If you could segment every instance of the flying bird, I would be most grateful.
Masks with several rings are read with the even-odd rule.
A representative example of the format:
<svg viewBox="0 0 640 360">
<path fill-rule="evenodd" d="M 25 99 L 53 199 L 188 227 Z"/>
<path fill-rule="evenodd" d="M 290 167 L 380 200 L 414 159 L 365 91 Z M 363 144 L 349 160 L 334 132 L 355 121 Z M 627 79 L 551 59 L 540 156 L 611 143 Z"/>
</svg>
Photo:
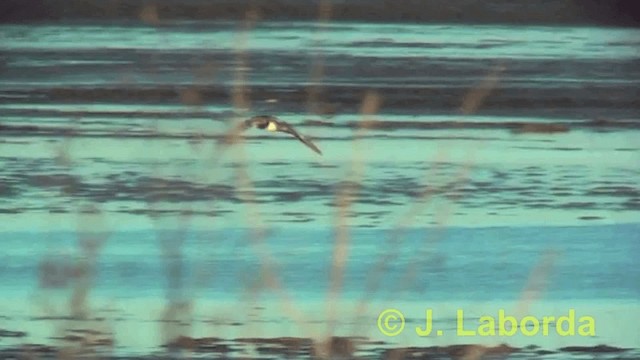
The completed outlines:
<svg viewBox="0 0 640 360">
<path fill-rule="evenodd" d="M 230 142 L 231 139 L 239 134 L 239 132 L 246 130 L 252 127 L 255 127 L 261 129 L 265 129 L 272 132 L 283 132 L 292 135 L 316 153 L 322 155 L 320 149 L 304 136 L 300 134 L 289 124 L 276 118 L 278 117 L 267 115 L 259 115 L 248 119 L 241 123 L 236 130 L 225 139 L 225 142 Z"/>
</svg>

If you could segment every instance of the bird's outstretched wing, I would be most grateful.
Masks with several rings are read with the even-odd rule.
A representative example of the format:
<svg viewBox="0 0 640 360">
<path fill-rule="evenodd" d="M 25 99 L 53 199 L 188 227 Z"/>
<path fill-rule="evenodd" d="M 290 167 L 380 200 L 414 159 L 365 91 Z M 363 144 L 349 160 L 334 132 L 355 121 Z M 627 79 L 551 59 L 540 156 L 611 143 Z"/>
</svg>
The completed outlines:
<svg viewBox="0 0 640 360">
<path fill-rule="evenodd" d="M 278 130 L 284 132 L 291 134 L 304 144 L 315 152 L 321 155 L 322 155 L 322 153 L 319 148 L 308 139 L 293 129 L 290 124 L 283 122 L 279 122 L 280 126 L 279 126 Z"/>
<path fill-rule="evenodd" d="M 242 128 L 247 129 L 253 127 L 257 127 L 262 129 L 266 127 L 271 120 L 276 120 L 276 118 L 268 115 L 258 115 L 260 116 L 255 116 L 248 119 L 239 125 L 244 127 Z"/>
</svg>

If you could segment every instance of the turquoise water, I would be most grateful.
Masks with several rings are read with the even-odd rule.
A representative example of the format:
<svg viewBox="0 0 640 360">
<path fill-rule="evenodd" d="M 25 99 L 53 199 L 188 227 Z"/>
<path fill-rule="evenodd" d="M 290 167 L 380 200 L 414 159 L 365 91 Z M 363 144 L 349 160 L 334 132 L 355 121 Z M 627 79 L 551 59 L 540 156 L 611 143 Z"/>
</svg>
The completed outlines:
<svg viewBox="0 0 640 360">
<path fill-rule="evenodd" d="M 634 29 L 558 26 L 435 25 L 332 22 L 323 26 L 306 22 L 260 22 L 243 37 L 236 22 L 176 22 L 157 28 L 120 23 L 94 25 L 68 24 L 0 25 L 0 235 L 5 249 L 0 256 L 0 291 L 28 304 L 37 293 L 68 296 L 88 281 L 87 304 L 93 299 L 180 301 L 238 300 L 254 290 L 268 298 L 285 292 L 297 302 L 321 301 L 329 297 L 336 239 L 341 228 L 348 234 L 344 281 L 338 292 L 343 299 L 421 304 L 517 301 L 527 293 L 532 277 L 541 276 L 544 286 L 534 287 L 542 304 L 593 303 L 609 325 L 598 338 L 575 341 L 638 348 L 629 332 L 638 331 L 637 323 L 607 315 L 609 303 L 624 302 L 638 313 L 639 273 L 635 260 L 640 244 L 639 144 L 640 31 Z M 259 113 L 275 114 L 312 139 L 324 153 L 320 157 L 289 136 L 248 130 L 243 144 L 223 149 L 218 143 L 236 119 Z M 374 125 L 359 131 L 363 96 L 373 89 L 381 98 L 379 109 L 365 120 Z M 470 113 L 460 110 L 468 95 L 488 82 L 496 82 L 478 107 Z M 232 98 L 239 74 L 244 78 L 250 109 L 234 108 Z M 352 205 L 340 220 L 339 192 L 357 182 Z M 16 314 L 1 314 L 18 326 L 42 332 Z M 91 275 L 73 275 L 76 264 L 90 264 Z M 527 132 L 522 129 L 558 125 L 562 131 Z M 319 86 L 315 106 L 308 106 L 311 86 Z M 279 330 L 268 335 L 279 336 L 292 331 L 276 321 Z M 536 340 L 530 342 L 552 348 L 560 343 Z M 322 64 L 322 76 L 314 77 L 316 64 Z M 48 337 L 40 333 L 31 342 Z"/>
<path fill-rule="evenodd" d="M 544 294 L 545 300 L 637 299 L 640 294 L 637 280 L 640 274 L 634 264 L 639 244 L 638 225 L 620 225 L 615 226 L 451 228 L 437 229 L 412 229 L 399 233 L 381 230 L 350 230 L 349 259 L 344 276 L 343 297 L 377 299 L 402 298 L 435 301 L 501 301 L 518 299 L 531 273 L 539 263 L 551 258 L 551 271 Z M 166 230 L 159 233 L 138 231 L 113 233 L 100 251 L 94 289 L 97 295 L 121 298 L 156 296 L 163 297 L 168 287 L 171 296 L 233 299 L 259 277 L 265 266 L 271 268 L 281 280 L 284 290 L 300 300 L 323 298 L 329 289 L 330 279 L 327 270 L 331 267 L 334 232 L 325 230 L 301 229 L 288 230 L 282 227 L 273 230 L 264 238 L 257 238 L 248 230 L 185 233 Z M 6 291 L 36 288 L 36 280 L 46 275 L 38 273 L 40 259 L 73 261 L 77 234 L 53 232 L 45 235 L 38 233 L 7 233 L 3 236 L 6 246 L 0 279 Z M 179 267 L 182 275 L 175 279 L 174 286 L 168 286 L 165 268 L 172 263 Z M 176 255 L 164 256 L 162 250 L 171 247 L 166 243 L 181 244 Z M 257 250 L 256 243 L 264 244 L 263 251 Z M 382 272 L 379 281 L 374 281 L 377 272 Z"/>
</svg>

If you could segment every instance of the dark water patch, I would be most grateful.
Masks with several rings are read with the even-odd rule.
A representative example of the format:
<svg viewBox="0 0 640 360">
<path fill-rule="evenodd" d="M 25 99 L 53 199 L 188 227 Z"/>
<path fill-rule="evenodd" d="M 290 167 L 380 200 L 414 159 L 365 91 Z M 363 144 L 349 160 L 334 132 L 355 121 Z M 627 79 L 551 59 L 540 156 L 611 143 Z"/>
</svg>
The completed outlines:
<svg viewBox="0 0 640 360">
<path fill-rule="evenodd" d="M 66 331 L 73 333 L 77 333 L 87 335 L 102 335 L 109 334 L 106 332 L 93 329 L 86 329 L 80 328 L 78 329 L 70 329 Z"/>
<path fill-rule="evenodd" d="M 426 3 L 418 0 L 405 1 L 400 4 L 392 4 L 382 0 L 331 1 L 331 20 L 385 22 L 412 22 L 460 23 L 483 24 L 487 23 L 510 24 L 561 24 L 638 26 L 638 19 L 634 1 L 620 0 L 607 2 L 571 0 L 558 3 L 550 2 L 542 6 L 525 2 L 516 7 L 507 0 L 493 0 L 480 3 L 470 0 L 445 1 L 439 0 Z M 302 2 L 287 0 L 268 1 L 230 0 L 219 1 L 214 4 L 204 0 L 181 2 L 158 0 L 153 5 L 159 21 L 151 22 L 161 27 L 166 23 L 170 24 L 175 21 L 214 20 L 245 20 L 247 9 L 253 9 L 261 18 L 292 21 L 318 21 L 318 5 L 314 2 Z M 143 2 L 132 4 L 125 0 L 112 0 L 107 2 L 95 0 L 54 0 L 27 5 L 17 0 L 4 1 L 0 9 L 1 19 L 6 22 L 91 20 L 96 21 L 128 21 L 134 24 L 144 24 L 142 14 L 148 4 Z"/>
<path fill-rule="evenodd" d="M 260 195 L 272 197 L 274 202 L 298 202 L 304 199 L 306 194 L 302 192 L 296 191 L 279 191 L 281 192 L 276 192 L 264 193 Z"/>
<path fill-rule="evenodd" d="M 79 332 L 68 330 L 66 335 L 50 337 L 50 339 L 60 341 L 71 343 L 76 343 L 85 349 L 91 348 L 92 349 L 103 347 L 111 347 L 114 345 L 115 341 L 112 334 L 96 331 L 92 331 L 91 333 L 83 332 Z"/>
<path fill-rule="evenodd" d="M 20 145 L 24 145 L 29 144 L 29 141 L 14 140 L 0 139 L 0 144 L 5 144 Z"/>
<path fill-rule="evenodd" d="M 190 81 L 197 70 L 215 65 L 216 70 L 233 71 L 235 64 L 235 53 L 232 48 L 203 47 L 177 48 L 170 45 L 161 50 L 141 47 L 121 48 L 48 48 L 46 43 L 42 47 L 9 49 L 5 52 L 10 60 L 7 77 L 12 80 L 23 79 L 25 84 L 39 77 L 39 82 L 72 74 L 93 74 L 105 80 L 104 84 L 125 86 L 137 84 L 122 77 L 103 77 L 102 71 L 134 72 L 141 79 L 140 83 L 162 83 L 171 78 L 175 80 L 173 84 L 201 89 L 202 84 L 207 86 L 225 84 L 232 79 L 229 74 L 218 74 L 214 77 L 205 72 L 196 81 Z M 348 79 L 360 84 L 376 79 L 407 79 L 409 84 L 415 84 L 416 80 L 431 79 L 440 83 L 469 85 L 481 79 L 495 64 L 495 59 L 474 56 L 453 58 L 437 54 L 419 58 L 400 52 L 377 56 L 360 51 L 352 52 L 348 48 L 340 52 L 324 52 L 323 57 L 330 66 L 327 74 L 329 83 L 337 84 L 339 79 Z M 593 81 L 602 79 L 623 84 L 640 74 L 635 58 L 607 58 L 604 62 L 601 58 L 582 57 L 568 58 L 523 57 L 518 49 L 512 49 L 516 58 L 510 59 L 507 71 L 501 75 L 506 86 L 521 83 L 546 87 L 554 83 L 540 79 L 541 70 L 546 69 L 545 76 L 557 75 L 556 81 L 572 79 L 586 79 L 590 81 L 579 86 L 574 83 L 567 84 L 567 90 L 585 89 L 598 83 Z M 277 46 L 258 49 L 247 48 L 247 54 L 252 55 L 249 63 L 254 77 L 248 81 L 268 78 L 265 73 L 269 71 L 282 77 L 273 79 L 272 84 L 282 84 L 282 80 L 298 80 L 301 84 L 309 85 L 308 73 L 304 71 L 312 54 L 281 51 Z M 492 43 L 480 39 L 479 43 L 469 42 L 470 47 Z M 278 85 L 281 90 L 292 90 L 292 83 L 286 86 Z M 167 69 L 184 76 L 170 77 Z M 442 43 L 443 46 L 456 48 L 457 43 Z M 134 27 L 133 32 L 144 33 L 144 29 Z M 348 30 L 358 32 L 362 30 L 356 26 Z M 371 75 L 371 79 L 357 79 L 364 75 Z M 569 44 L 566 40 L 553 45 Z M 73 82 L 79 85 L 77 76 Z M 272 39 L 276 34 L 267 34 Z M 304 33 L 296 38 L 303 39 Z M 337 44 L 326 44 L 333 47 Z"/>
<path fill-rule="evenodd" d="M 543 169 L 542 167 L 534 165 L 530 165 L 525 167 L 522 169 L 529 171 L 542 171 Z"/>
<path fill-rule="evenodd" d="M 85 337 L 80 335 L 76 335 L 68 334 L 69 335 L 49 337 L 51 338 L 48 339 L 54 340 L 58 340 L 68 342 L 81 342 L 85 341 Z"/>
<path fill-rule="evenodd" d="M 551 147 L 553 148 L 549 148 L 549 150 L 564 151 L 582 151 L 586 150 L 584 148 L 574 147 Z"/>
<path fill-rule="evenodd" d="M 304 217 L 312 215 L 312 214 L 305 212 L 299 212 L 289 211 L 281 212 L 281 214 L 285 216 L 289 216 Z"/>
<path fill-rule="evenodd" d="M 5 198 L 14 197 L 18 195 L 17 184 L 17 183 L 18 182 L 9 180 L 9 181 L 6 178 L 1 180 L 0 185 L 0 198 Z M 8 182 L 10 181 L 12 182 L 10 183 Z"/>
<path fill-rule="evenodd" d="M 358 138 L 388 140 L 398 139 L 417 140 L 454 140 L 477 141 L 490 141 L 494 142 L 510 141 L 507 139 L 496 137 L 470 136 L 456 136 L 454 135 L 450 136 L 446 135 L 436 136 L 429 136 L 409 134 L 397 135 L 394 136 L 391 132 L 388 134 L 383 134 L 361 135 L 356 138 Z M 355 136 L 350 138 L 355 141 L 356 137 Z"/>
<path fill-rule="evenodd" d="M 305 338 L 253 338 L 226 340 L 213 337 L 196 338 L 182 335 L 165 344 L 159 349 L 147 353 L 127 354 L 120 351 L 88 352 L 92 356 L 98 355 L 102 358 L 111 360 L 138 359 L 142 360 L 179 358 L 184 359 L 200 359 L 204 356 L 213 359 L 229 359 L 239 357 L 256 360 L 287 358 L 310 358 L 314 359 L 329 356 L 336 359 L 346 359 L 357 358 L 364 359 L 445 360 L 460 359 L 481 354 L 483 359 L 519 358 L 532 358 L 545 357 L 549 355 L 557 357 L 558 352 L 537 347 L 518 348 L 503 344 L 495 346 L 489 346 L 470 344 L 421 347 L 395 347 L 357 338 L 334 336 L 321 343 Z M 606 345 L 590 346 L 569 346 L 557 350 L 563 353 L 562 359 L 579 359 L 589 354 L 593 356 L 605 356 L 609 354 L 619 359 L 636 359 L 637 351 L 630 349 L 624 349 Z M 2 358 L 30 358 L 36 356 L 43 359 L 53 359 L 68 354 L 68 348 L 37 344 L 25 344 L 18 346 L 6 347 L 0 351 Z M 255 352 L 249 355 L 248 351 Z"/>
<path fill-rule="evenodd" d="M 0 124 L 0 133 L 19 132 L 32 133 L 40 130 L 40 127 L 33 125 L 12 125 Z"/>
<path fill-rule="evenodd" d="M 551 201 L 549 200 L 546 201 L 542 200 L 535 200 L 537 201 L 526 202 L 522 203 L 525 208 L 536 209 L 545 209 L 552 208 Z"/>
<path fill-rule="evenodd" d="M 379 206 L 397 206 L 405 204 L 405 203 L 399 201 L 395 201 L 390 199 L 378 198 L 357 198 L 357 203 L 361 204 L 365 204 Z M 331 203 L 330 206 L 335 206 L 335 203 Z"/>
<path fill-rule="evenodd" d="M 34 96 L 38 98 L 44 98 L 53 103 L 67 103 L 90 102 L 128 104 L 153 103 L 157 104 L 162 103 L 179 104 L 182 92 L 191 88 L 190 86 L 164 85 L 157 84 L 152 86 L 136 85 L 131 85 L 104 87 L 90 87 L 86 86 L 62 87 L 43 89 L 36 89 L 25 91 L 2 91 L 3 94 L 22 95 Z M 203 88 L 199 93 L 204 98 L 219 99 L 223 98 L 228 100 L 231 93 L 229 88 Z"/>
<path fill-rule="evenodd" d="M 358 211 L 360 212 L 356 212 L 353 214 L 359 217 L 361 216 L 366 217 L 373 219 L 378 219 L 383 217 L 392 213 L 391 211 Z"/>
<path fill-rule="evenodd" d="M 493 347 L 489 347 L 481 345 L 464 344 L 464 345 L 435 346 L 429 347 L 412 347 L 384 349 L 382 355 L 382 359 L 404 359 L 408 360 L 429 359 L 441 360 L 450 359 L 461 359 L 473 356 L 473 354 L 481 354 L 482 358 L 502 358 L 510 356 L 511 354 L 520 352 L 520 349 L 503 344 Z"/>
<path fill-rule="evenodd" d="M 313 351 L 314 344 L 313 340 L 308 338 L 286 337 L 281 337 L 279 338 L 238 338 L 233 340 L 236 344 L 240 344 L 245 346 L 252 345 L 257 349 L 262 349 L 262 351 L 258 350 L 262 355 L 273 355 L 289 357 L 306 356 L 310 356 Z"/>
<path fill-rule="evenodd" d="M 577 174 L 563 174 L 560 178 L 563 180 L 571 180 L 580 179 L 584 176 Z"/>
<path fill-rule="evenodd" d="M 177 202 L 222 199 L 230 201 L 238 201 L 234 194 L 234 187 L 229 185 L 217 184 L 206 185 L 178 179 L 166 179 L 143 176 L 138 179 L 134 186 L 125 181 L 121 181 L 115 184 L 110 183 L 107 189 L 112 190 L 116 193 L 123 194 L 130 199 L 140 200 L 139 194 L 144 194 L 142 198 L 149 201 Z"/>
<path fill-rule="evenodd" d="M 456 49 L 486 49 L 507 46 L 516 44 L 518 41 L 485 41 L 478 43 L 453 43 L 449 42 L 445 43 L 429 42 L 421 42 L 395 41 L 392 39 L 378 39 L 380 40 L 366 41 L 355 41 L 342 45 L 345 47 L 368 47 L 403 48 L 439 49 L 445 49 L 449 48 Z"/>
<path fill-rule="evenodd" d="M 274 223 L 288 223 L 292 224 L 297 223 L 310 223 L 314 221 L 315 220 L 311 217 L 307 217 L 303 218 L 301 217 L 297 217 L 292 219 L 274 220 L 269 221 L 269 222 Z"/>
<path fill-rule="evenodd" d="M 0 214 L 17 214 L 22 213 L 29 210 L 30 209 L 24 208 L 0 208 Z"/>
<path fill-rule="evenodd" d="M 551 195 L 559 197 L 563 197 L 572 196 L 574 195 L 574 193 L 566 191 L 557 191 L 555 192 L 551 192 Z"/>
<path fill-rule="evenodd" d="M 301 125 L 306 126 L 313 126 L 328 127 L 332 127 L 336 124 L 334 122 L 323 120 L 307 119 L 309 120 L 304 120 L 301 124 Z"/>
<path fill-rule="evenodd" d="M 534 190 L 529 190 L 520 191 L 516 191 L 517 194 L 525 198 L 535 198 L 539 197 L 539 195 L 535 190 L 539 190 L 537 188 Z M 531 183 L 533 182 L 529 182 L 527 183 Z"/>
<path fill-rule="evenodd" d="M 515 130 L 527 125 L 527 123 L 517 122 L 479 122 L 457 121 L 439 121 L 435 122 L 423 121 L 396 121 L 374 120 L 367 120 L 369 121 L 347 122 L 341 126 L 354 129 L 363 128 L 369 130 L 383 130 L 388 131 L 404 129 L 421 130 L 465 129 L 472 129 L 476 130 L 485 129 L 496 129 Z"/>
<path fill-rule="evenodd" d="M 634 187 L 630 186 L 598 186 L 587 191 L 586 194 L 588 196 L 601 196 L 624 197 L 640 197 L 640 190 Z"/>
<path fill-rule="evenodd" d="M 0 338 L 22 338 L 27 336 L 27 333 L 22 331 L 15 331 L 3 329 L 0 328 Z"/>
<path fill-rule="evenodd" d="M 0 350 L 0 356 L 9 359 L 40 358 L 45 355 L 45 359 L 53 359 L 57 358 L 57 354 L 61 350 L 56 347 L 48 345 L 38 344 L 24 344 L 19 346 L 7 347 Z"/>
<path fill-rule="evenodd" d="M 539 179 L 537 179 L 533 178 L 535 179 L 530 179 L 524 180 L 525 183 L 530 184 L 535 184 L 539 185 L 547 183 L 546 182 L 546 181 Z"/>
<path fill-rule="evenodd" d="M 214 337 L 196 338 L 185 336 L 179 336 L 179 337 L 167 343 L 163 346 L 171 351 L 184 350 L 192 351 L 198 353 L 230 354 L 242 350 L 240 349 L 226 344 L 219 339 Z"/>
<path fill-rule="evenodd" d="M 640 42 L 632 40 L 621 40 L 619 41 L 613 41 L 607 42 L 607 45 L 614 46 L 629 46 L 640 47 Z"/>
<path fill-rule="evenodd" d="M 510 186 L 504 185 L 500 185 L 490 182 L 480 181 L 476 181 L 472 179 L 468 181 L 470 187 L 458 189 L 458 191 L 463 191 L 467 193 L 475 193 L 480 192 L 497 194 L 504 193 L 517 193 L 531 195 L 541 188 L 540 187 L 531 185 L 521 186 L 514 185 Z M 448 189 L 444 186 L 440 191 L 445 191 Z"/>
<path fill-rule="evenodd" d="M 312 163 L 308 166 L 311 168 L 318 169 L 336 169 L 340 167 L 338 165 L 328 164 L 316 163 Z"/>
<path fill-rule="evenodd" d="M 528 150 L 545 150 L 566 151 L 582 151 L 586 150 L 584 148 L 572 147 L 546 147 L 526 146 L 513 146 L 513 148 Z"/>
<path fill-rule="evenodd" d="M 581 216 L 577 218 L 581 220 L 601 220 L 605 218 L 598 216 Z"/>
<path fill-rule="evenodd" d="M 533 351 L 533 355 L 534 354 L 538 356 L 545 356 L 555 354 L 556 352 L 549 350 L 544 350 L 543 349 L 539 350 Z"/>
<path fill-rule="evenodd" d="M 175 134 L 142 129 L 138 130 L 130 129 L 117 129 L 113 130 L 103 129 L 83 129 L 82 127 L 48 126 L 32 126 L 4 125 L 0 130 L 5 136 L 22 137 L 41 137 L 64 138 L 77 138 L 81 137 L 88 138 L 127 138 L 150 139 L 184 139 L 201 140 L 222 139 L 224 135 L 211 135 L 200 133 L 193 133 Z"/>
<path fill-rule="evenodd" d="M 69 321 L 83 322 L 84 321 L 105 321 L 105 319 L 100 317 L 88 318 L 77 316 L 55 316 L 51 315 L 53 316 L 38 316 L 30 317 L 29 320 L 34 321 L 50 321 L 54 320 Z"/>
<path fill-rule="evenodd" d="M 339 184 L 323 181 L 308 179 L 298 179 L 284 176 L 277 180 L 258 180 L 254 182 L 254 186 L 259 189 L 263 188 L 266 189 L 300 189 L 300 191 L 309 196 L 319 195 L 320 196 L 333 194 L 335 189 L 341 184 Z"/>
<path fill-rule="evenodd" d="M 574 352 L 595 354 L 606 353 L 618 353 L 627 352 L 632 349 L 628 349 L 604 345 L 597 345 L 595 346 L 573 346 L 563 347 L 557 350 L 565 352 Z"/>
<path fill-rule="evenodd" d="M 640 210 L 640 198 L 631 198 L 621 204 L 622 209 L 627 210 Z"/>
<path fill-rule="evenodd" d="M 556 206 L 559 208 L 564 209 L 592 209 L 596 208 L 601 204 L 599 204 L 595 202 L 569 202 L 567 203 L 562 203 Z"/>
<path fill-rule="evenodd" d="M 49 187 L 68 188 L 76 188 L 81 187 L 82 183 L 80 178 L 76 176 L 65 174 L 36 174 L 32 175 L 27 175 L 26 181 L 28 185 L 36 187 L 49 188 Z"/>
<path fill-rule="evenodd" d="M 525 170 L 525 176 L 530 177 L 540 177 L 545 175 L 541 170 L 543 169 L 535 168 L 528 168 L 526 169 Z"/>
<path fill-rule="evenodd" d="M 173 209 L 119 209 L 114 212 L 136 215 L 143 215 L 155 217 L 158 216 L 196 216 L 217 217 L 223 214 L 232 212 L 227 210 L 215 210 L 203 211 L 195 210 Z"/>
<path fill-rule="evenodd" d="M 126 121 L 136 119 L 150 120 L 155 119 L 209 119 L 213 121 L 222 121 L 232 118 L 233 114 L 231 111 L 199 111 L 186 108 L 182 110 L 163 110 L 159 111 L 143 110 L 119 110 L 109 111 L 89 110 L 47 109 L 29 109 L 25 108 L 15 109 L 7 108 L 9 109 L 2 109 L 4 116 L 17 116 L 33 118 L 61 118 L 78 119 L 82 120 L 96 117 L 101 118 L 109 118 L 109 122 L 93 121 L 82 121 L 82 124 L 91 124 L 114 125 L 113 121 Z"/>
<path fill-rule="evenodd" d="M 483 102 L 482 112 L 487 114 L 498 111 L 512 114 L 526 112 L 528 116 L 550 116 L 576 118 L 584 117 L 585 113 L 595 116 L 631 116 L 638 113 L 637 90 L 635 86 L 623 84 L 593 86 L 589 89 L 569 89 L 560 85 L 554 88 L 539 88 L 524 86 L 510 86 L 497 89 Z M 322 88 L 325 100 L 337 108 L 336 113 L 359 113 L 363 95 L 367 90 L 376 89 L 384 100 L 385 111 L 390 113 L 415 114 L 434 111 L 451 113 L 457 111 L 472 85 L 468 82 L 459 86 L 412 84 L 404 79 L 396 77 L 394 81 L 389 78 L 367 84 L 348 83 L 344 84 L 333 84 L 329 82 Z M 56 87 L 26 90 L 1 90 L 0 95 L 25 95 L 24 104 L 34 102 L 64 104 L 93 103 L 142 104 L 182 104 L 182 94 L 191 86 L 171 84 L 156 84 L 152 85 L 118 85 L 98 87 L 90 86 Z M 303 83 L 294 86 L 290 84 L 286 86 L 249 84 L 252 99 L 277 99 L 279 107 L 298 112 L 306 111 L 305 105 L 308 100 L 308 86 Z M 198 90 L 198 96 L 204 104 L 227 106 L 232 92 L 232 86 L 211 85 Z M 581 124 L 587 128 L 597 127 L 601 130 L 615 128 L 640 128 L 638 121 L 607 121 Z M 539 130 L 539 126 L 518 126 L 508 128 L 514 131 L 527 132 L 558 132 L 567 131 L 559 126 L 570 126 L 573 124 L 558 124 L 555 128 L 549 127 Z M 15 98 L 11 103 L 19 103 Z"/>
<path fill-rule="evenodd" d="M 618 128 L 635 129 L 640 128 L 640 119 L 611 119 L 597 118 L 592 120 L 586 121 L 585 126 L 588 127 L 600 129 L 607 128 Z"/>
<path fill-rule="evenodd" d="M 239 201 L 234 194 L 234 186 L 221 184 L 202 184 L 185 180 L 160 178 L 140 175 L 134 176 L 119 174 L 111 174 L 106 177 L 107 182 L 84 182 L 80 177 L 63 174 L 35 174 L 31 175 L 18 173 L 11 176 L 14 180 L 32 187 L 43 188 L 59 188 L 68 196 L 88 199 L 101 202 L 108 201 L 126 201 L 175 202 L 210 200 L 221 200 L 235 202 Z"/>
<path fill-rule="evenodd" d="M 504 208 L 515 209 L 607 210 L 616 211 L 637 210 L 640 206 L 640 191 L 625 182 L 612 180 L 590 181 L 588 167 L 533 166 L 511 167 L 506 178 L 501 166 L 487 165 L 474 170 L 468 179 L 432 183 L 421 174 L 424 169 L 434 169 L 442 176 L 453 179 L 460 170 L 461 164 L 414 161 L 400 164 L 387 161 L 370 163 L 372 170 L 377 176 L 364 178 L 362 182 L 338 181 L 333 175 L 320 173 L 317 177 L 310 178 L 281 174 L 277 176 L 263 174 L 255 179 L 252 190 L 238 190 L 233 182 L 219 182 L 197 181 L 186 176 L 160 177 L 153 174 L 152 164 L 133 164 L 141 168 L 136 171 L 112 169 L 106 174 L 79 175 L 67 173 L 52 166 L 53 159 L 26 159 L 25 163 L 5 159 L 8 171 L 2 181 L 11 189 L 11 198 L 21 197 L 26 201 L 46 199 L 42 205 L 18 208 L 4 204 L 0 213 L 10 214 L 34 211 L 45 213 L 73 213 L 77 211 L 72 200 L 81 199 L 107 204 L 114 212 L 134 215 L 218 217 L 238 211 L 232 205 L 250 202 L 257 204 L 273 205 L 295 203 L 306 203 L 313 209 L 313 213 L 291 211 L 281 214 L 274 208 L 271 214 L 280 216 L 293 222 L 309 222 L 338 206 L 339 194 L 346 190 L 354 196 L 354 204 L 371 206 L 351 212 L 358 219 L 383 220 L 400 206 L 431 198 L 448 199 L 463 208 L 481 209 L 485 212 Z M 185 205 L 211 202 L 217 209 L 188 209 Z M 549 176 L 559 170 L 572 172 L 572 177 L 567 179 Z M 255 165 L 265 170 L 272 166 L 291 166 L 286 162 L 275 161 L 273 165 L 260 163 Z M 109 165 L 132 169 L 131 164 L 124 162 L 113 162 Z M 181 160 L 179 166 L 193 166 L 193 161 Z M 622 169 L 613 172 L 617 176 L 630 176 Z M 313 167 L 313 161 L 300 164 Z M 376 210 L 389 207 L 384 211 L 361 211 Z"/>
<path fill-rule="evenodd" d="M 293 164 L 291 162 L 277 161 L 273 161 L 271 162 L 263 162 L 260 164 L 267 166 L 288 166 Z"/>
<path fill-rule="evenodd" d="M 570 126 L 566 124 L 552 124 L 530 123 L 522 123 L 509 129 L 515 134 L 536 133 L 551 134 L 568 132 L 570 130 Z"/>
</svg>

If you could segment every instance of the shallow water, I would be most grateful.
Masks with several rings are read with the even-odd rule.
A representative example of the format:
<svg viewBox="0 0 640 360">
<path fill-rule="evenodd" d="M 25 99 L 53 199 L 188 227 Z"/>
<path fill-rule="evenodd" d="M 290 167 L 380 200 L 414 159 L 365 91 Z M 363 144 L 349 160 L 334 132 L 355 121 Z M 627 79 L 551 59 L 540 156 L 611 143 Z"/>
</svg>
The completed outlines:
<svg viewBox="0 0 640 360">
<path fill-rule="evenodd" d="M 640 276 L 634 260 L 639 244 L 638 225 L 615 226 L 454 228 L 411 229 L 400 232 L 367 229 L 350 231 L 349 261 L 345 270 L 343 298 L 357 298 L 366 294 L 369 299 L 396 297 L 442 301 L 449 300 L 466 301 L 517 300 L 534 267 L 550 258 L 553 269 L 544 292 L 546 300 L 636 299 L 640 293 L 635 280 Z M 176 296 L 230 298 L 243 291 L 264 266 L 274 266 L 285 290 L 300 300 L 322 298 L 329 290 L 330 279 L 326 269 L 331 267 L 334 232 L 320 229 L 289 229 L 284 225 L 272 229 L 264 238 L 256 238 L 249 230 L 229 229 L 216 232 L 147 231 L 113 232 L 101 249 L 94 290 L 97 294 L 119 298 L 157 296 L 162 297 L 165 293 L 163 274 L 168 263 L 177 263 L 182 269 L 178 281 L 179 287 L 169 291 Z M 6 293 L 25 290 L 25 283 L 46 276 L 38 265 L 42 258 L 73 260 L 77 239 L 90 236 L 74 233 L 53 232 L 45 235 L 41 233 L 5 233 L 6 248 L 1 274 Z M 162 250 L 172 246 L 167 243 L 181 243 L 176 255 L 164 256 Z M 378 282 L 371 281 L 382 268 Z M 198 274 L 208 279 L 203 283 L 198 280 Z M 269 264 L 263 255 L 268 255 L 273 263 Z"/>
<path fill-rule="evenodd" d="M 639 274 L 633 260 L 639 249 L 640 175 L 639 117 L 640 49 L 639 30 L 589 27 L 427 25 L 347 23 L 261 22 L 249 32 L 245 43 L 235 22 L 177 22 L 158 28 L 119 23 L 93 25 L 73 24 L 0 25 L 0 229 L 5 248 L 0 267 L 0 289 L 18 299 L 30 299 L 34 292 L 73 293 L 73 277 L 47 277 L 46 263 L 56 269 L 85 260 L 96 263 L 89 297 L 113 299 L 232 300 L 254 290 L 269 298 L 269 271 L 274 271 L 284 290 L 300 303 L 325 299 L 329 292 L 340 191 L 352 183 L 361 183 L 345 220 L 350 238 L 342 294 L 344 298 L 410 302 L 414 308 L 429 300 L 440 303 L 518 301 L 539 264 L 551 264 L 543 276 L 546 285 L 536 291 L 544 304 L 590 302 L 604 320 L 606 332 L 593 339 L 574 339 L 576 343 L 639 347 L 628 334 L 639 331 L 637 324 L 605 311 L 609 301 L 623 301 L 638 312 Z M 288 136 L 248 130 L 244 144 L 223 149 L 215 144 L 235 120 L 232 96 L 238 70 L 245 77 L 251 109 L 240 114 L 275 113 L 312 139 L 323 151 L 322 158 Z M 461 111 L 466 96 L 489 79 L 498 83 L 475 111 Z M 362 98 L 368 90 L 376 90 L 382 102 L 364 130 L 360 131 Z M 536 338 L 530 342 L 550 349 L 573 343 Z M 308 108 L 311 85 L 319 85 L 316 107 Z M 313 66 L 320 58 L 324 68 L 321 78 L 313 79 Z M 25 319 L 7 313 L 18 327 L 32 328 Z M 267 334 L 293 334 L 275 325 Z M 542 126 L 552 130 L 532 133 L 525 130 Z M 265 229 L 264 238 L 246 229 Z M 448 337 L 442 344 L 459 343 L 460 339 Z M 92 240 L 100 255 L 91 258 Z M 36 342 L 48 336 L 41 334 L 30 339 Z"/>
</svg>

